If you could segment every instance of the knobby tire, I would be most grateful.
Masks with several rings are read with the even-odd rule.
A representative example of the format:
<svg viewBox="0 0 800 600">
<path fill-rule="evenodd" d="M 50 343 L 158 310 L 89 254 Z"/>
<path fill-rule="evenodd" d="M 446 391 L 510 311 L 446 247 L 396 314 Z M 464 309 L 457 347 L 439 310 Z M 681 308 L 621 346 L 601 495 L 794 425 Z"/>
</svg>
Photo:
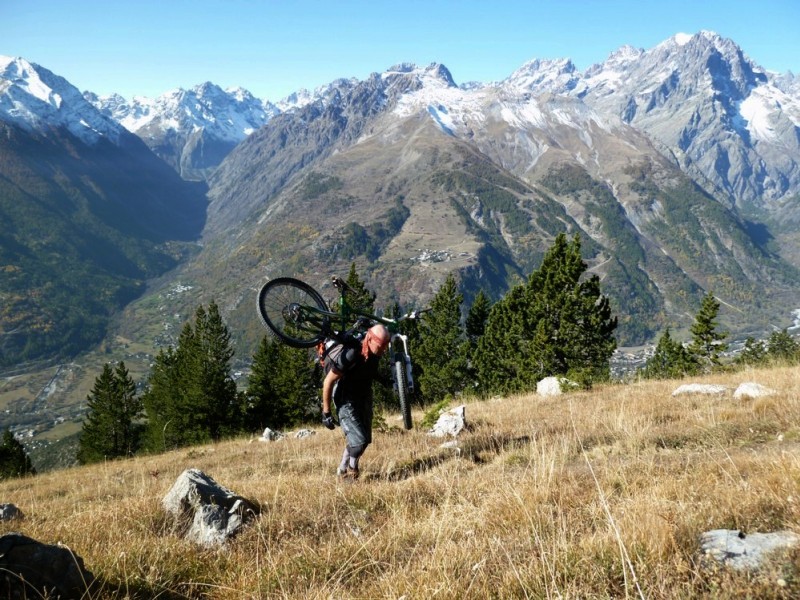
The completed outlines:
<svg viewBox="0 0 800 600">
<path fill-rule="evenodd" d="M 294 348 L 309 348 L 314 346 L 325 338 L 324 328 L 327 317 L 313 310 L 329 312 L 329 308 L 323 298 L 314 288 L 302 281 L 289 277 L 280 277 L 268 281 L 259 291 L 257 303 L 258 314 L 263 324 L 284 343 Z M 305 309 L 310 306 L 312 310 Z"/>
<path fill-rule="evenodd" d="M 412 422 L 410 401 L 411 400 L 408 388 L 408 382 L 406 374 L 406 365 L 404 356 L 400 355 L 395 357 L 393 368 L 396 385 L 396 390 L 402 415 L 404 428 L 408 430 L 412 429 Z"/>
</svg>

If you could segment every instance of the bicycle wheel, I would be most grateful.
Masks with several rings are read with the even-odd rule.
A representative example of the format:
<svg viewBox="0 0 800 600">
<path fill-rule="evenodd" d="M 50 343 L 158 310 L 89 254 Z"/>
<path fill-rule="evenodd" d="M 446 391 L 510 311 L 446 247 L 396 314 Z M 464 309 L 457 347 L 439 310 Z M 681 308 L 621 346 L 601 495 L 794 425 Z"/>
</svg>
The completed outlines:
<svg viewBox="0 0 800 600">
<path fill-rule="evenodd" d="M 396 391 L 400 405 L 404 428 L 409 431 L 412 427 L 412 422 L 410 402 L 411 400 L 408 387 L 408 381 L 406 375 L 406 369 L 405 356 L 399 355 L 394 357 L 393 374 L 395 379 Z"/>
<path fill-rule="evenodd" d="M 288 345 L 297 348 L 308 348 L 314 346 L 325 338 L 325 332 L 328 322 L 329 309 L 320 294 L 305 282 L 289 277 L 271 279 L 261 289 L 258 295 L 257 306 L 259 316 L 263 324 L 281 340 Z"/>
</svg>

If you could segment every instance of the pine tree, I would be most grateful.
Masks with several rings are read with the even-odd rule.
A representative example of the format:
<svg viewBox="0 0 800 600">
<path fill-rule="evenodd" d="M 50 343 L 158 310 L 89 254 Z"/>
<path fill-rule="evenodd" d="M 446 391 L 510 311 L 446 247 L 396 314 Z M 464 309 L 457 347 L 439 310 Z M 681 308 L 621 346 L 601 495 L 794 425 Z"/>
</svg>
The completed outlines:
<svg viewBox="0 0 800 600">
<path fill-rule="evenodd" d="M 767 341 L 767 354 L 771 360 L 793 364 L 800 361 L 800 344 L 789 334 L 787 328 L 780 331 L 773 331 Z"/>
<path fill-rule="evenodd" d="M 96 380 L 93 388 L 87 397 L 88 413 L 81 432 L 77 457 L 80 462 L 84 464 L 133 455 L 138 450 L 140 442 L 140 427 L 137 421 L 142 415 L 143 411 L 142 401 L 136 396 L 136 387 L 124 363 L 120 362 L 113 371 L 109 364 L 104 365 L 102 373 Z"/>
<path fill-rule="evenodd" d="M 722 341 L 727 337 L 727 333 L 718 331 L 717 317 L 720 305 L 712 293 L 708 292 L 704 297 L 694 322 L 690 330 L 693 337 L 688 350 L 698 361 L 704 367 L 711 368 L 720 364 L 720 356 L 728 347 Z"/>
<path fill-rule="evenodd" d="M 254 356 L 246 396 L 246 422 L 248 427 L 260 430 L 267 426 L 274 430 L 296 425 L 308 419 L 319 411 L 318 394 L 320 383 L 319 370 L 309 355 L 307 350 L 288 347 L 276 340 L 269 339 L 265 336 L 262 340 Z"/>
<path fill-rule="evenodd" d="M 484 334 L 491 306 L 489 298 L 481 289 L 477 293 L 469 310 L 465 322 L 465 332 L 464 351 L 467 361 L 465 388 L 470 391 L 479 391 L 479 379 L 476 364 L 476 357 L 478 350 L 478 343 Z"/>
<path fill-rule="evenodd" d="M 595 275 L 580 280 L 587 267 L 580 254 L 580 238 L 576 235 L 570 243 L 562 232 L 555 239 L 553 245 L 544 257 L 541 266 L 531 274 L 526 283 L 514 287 L 490 310 L 485 332 L 479 343 L 475 358 L 481 387 L 485 393 L 499 392 L 506 393 L 532 390 L 541 378 L 551 375 L 566 375 L 586 385 L 609 377 L 609 360 L 617 345 L 613 335 L 618 320 L 612 316 L 609 300 L 601 294 L 599 278 Z"/>
<path fill-rule="evenodd" d="M 448 395 L 454 396 L 462 391 L 466 380 L 467 362 L 465 338 L 461 323 L 461 307 L 463 297 L 459 290 L 454 276 L 450 273 L 431 303 L 431 310 L 423 315 L 420 327 L 421 340 L 415 354 L 415 361 L 423 365 L 422 371 L 417 380 L 424 403 L 438 402 Z"/>
<path fill-rule="evenodd" d="M 466 317 L 465 326 L 465 332 L 467 340 L 471 345 L 476 345 L 478 341 L 485 331 L 486 323 L 491 308 L 491 304 L 489 299 L 481 288 L 476 295 Z"/>
<path fill-rule="evenodd" d="M 365 284 L 360 278 L 357 272 L 355 263 L 351 263 L 351 265 L 346 282 L 352 291 L 348 299 L 348 301 L 352 307 L 357 308 L 362 311 L 374 314 L 374 303 L 376 298 L 376 294 L 368 289 Z"/>
<path fill-rule="evenodd" d="M 646 362 L 641 372 L 641 376 L 646 379 L 658 379 L 677 378 L 696 373 L 699 366 L 692 356 L 681 343 L 672 339 L 669 328 L 668 327 L 659 339 L 653 355 Z"/>
<path fill-rule="evenodd" d="M 196 311 L 194 327 L 191 322 L 184 325 L 175 349 L 162 350 L 157 357 L 149 379 L 148 391 L 144 395 L 143 400 L 148 419 L 146 441 L 147 450 L 157 451 L 219 439 L 240 430 L 242 412 L 239 395 L 231 375 L 230 361 L 234 353 L 230 343 L 230 333 L 221 318 L 217 305 L 212 301 L 207 312 L 201 305 Z"/>
<path fill-rule="evenodd" d="M 36 471 L 29 457 L 21 443 L 16 439 L 10 429 L 6 428 L 3 434 L 2 445 L 0 445 L 0 480 L 10 479 L 27 475 L 35 475 Z"/>
<path fill-rule="evenodd" d="M 767 348 L 762 340 L 757 340 L 752 337 L 748 337 L 745 341 L 744 347 L 741 353 L 736 357 L 735 362 L 741 365 L 747 365 L 752 366 L 762 364 L 767 360 Z"/>
<path fill-rule="evenodd" d="M 200 306 L 197 312 L 196 325 L 196 337 L 199 344 L 201 383 L 203 392 L 198 403 L 205 408 L 208 430 L 212 439 L 217 440 L 238 431 L 241 425 L 236 384 L 231 375 L 231 361 L 234 355 L 234 351 L 231 345 L 231 334 L 222 319 L 217 305 L 212 301 L 205 313 Z"/>
</svg>

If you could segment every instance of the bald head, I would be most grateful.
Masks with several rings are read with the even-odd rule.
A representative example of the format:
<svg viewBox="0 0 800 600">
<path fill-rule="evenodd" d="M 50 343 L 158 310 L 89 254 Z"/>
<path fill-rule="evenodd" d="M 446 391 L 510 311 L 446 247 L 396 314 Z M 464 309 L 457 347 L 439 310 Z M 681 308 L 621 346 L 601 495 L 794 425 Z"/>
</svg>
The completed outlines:
<svg viewBox="0 0 800 600">
<path fill-rule="evenodd" d="M 368 330 L 363 343 L 363 347 L 364 353 L 368 352 L 377 356 L 380 356 L 385 353 L 389 345 L 390 339 L 390 335 L 386 327 L 381 324 L 376 324 Z"/>
</svg>

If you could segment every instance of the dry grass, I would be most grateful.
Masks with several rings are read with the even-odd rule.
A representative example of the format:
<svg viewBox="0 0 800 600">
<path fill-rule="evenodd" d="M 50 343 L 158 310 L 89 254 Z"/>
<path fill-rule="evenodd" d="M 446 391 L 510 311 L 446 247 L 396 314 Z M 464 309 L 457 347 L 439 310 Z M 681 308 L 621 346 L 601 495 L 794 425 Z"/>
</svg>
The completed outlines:
<svg viewBox="0 0 800 600">
<path fill-rule="evenodd" d="M 440 441 L 420 432 L 379 434 L 363 460 L 363 479 L 355 484 L 339 483 L 333 476 L 343 441 L 340 435 L 320 428 L 312 438 L 268 443 L 239 440 L 139 459 L 68 470 L 0 484 L 0 501 L 14 503 L 27 515 L 23 521 L 2 524 L 3 531 L 17 530 L 46 543 L 62 542 L 79 554 L 103 585 L 91 598 L 698 598 L 788 598 L 800 596 L 800 553 L 794 552 L 756 574 L 702 569 L 698 552 L 698 534 L 715 528 L 740 528 L 746 531 L 800 530 L 800 369 L 787 368 L 714 376 L 703 381 L 734 386 L 743 381 L 756 381 L 780 392 L 760 401 L 700 396 L 671 397 L 676 381 L 610 386 L 551 399 L 528 396 L 469 403 L 466 413 L 474 428 L 460 439 L 461 452 L 439 448 Z M 174 536 L 160 511 L 160 501 L 181 471 L 197 466 L 222 484 L 262 505 L 262 516 L 223 550 L 202 550 Z"/>
</svg>

